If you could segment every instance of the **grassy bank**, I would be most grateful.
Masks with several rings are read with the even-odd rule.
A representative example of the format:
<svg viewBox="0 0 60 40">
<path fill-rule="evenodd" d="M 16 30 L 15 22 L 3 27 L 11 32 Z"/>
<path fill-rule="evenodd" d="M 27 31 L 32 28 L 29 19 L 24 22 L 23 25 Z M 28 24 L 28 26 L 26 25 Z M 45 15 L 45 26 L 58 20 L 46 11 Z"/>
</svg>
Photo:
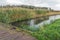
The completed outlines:
<svg viewBox="0 0 60 40">
<path fill-rule="evenodd" d="M 47 25 L 43 27 L 40 27 L 39 31 L 35 32 L 34 32 L 31 34 L 39 40 L 60 40 L 60 19 L 59 19 L 55 21 L 51 24 Z"/>
<path fill-rule="evenodd" d="M 48 12 L 44 10 L 39 10 L 29 9 L 17 7 L 12 7 L 14 8 L 7 7 L 9 8 L 0 8 L 0 21 L 5 22 L 3 23 L 8 23 L 20 20 L 23 20 L 33 18 L 37 17 L 39 15 L 44 14 L 44 15 Z"/>
</svg>

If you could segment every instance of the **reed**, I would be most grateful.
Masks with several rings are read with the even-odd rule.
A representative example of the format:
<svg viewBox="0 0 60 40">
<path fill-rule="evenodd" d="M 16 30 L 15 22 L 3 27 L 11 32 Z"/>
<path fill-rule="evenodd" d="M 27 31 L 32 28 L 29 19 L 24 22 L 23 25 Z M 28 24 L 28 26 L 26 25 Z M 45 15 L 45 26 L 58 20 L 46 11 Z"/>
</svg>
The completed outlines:
<svg viewBox="0 0 60 40">
<path fill-rule="evenodd" d="M 30 19 L 30 18 L 35 18 L 36 17 L 36 14 L 40 13 L 41 15 L 42 11 L 37 11 L 36 13 L 34 9 L 26 9 L 27 8 L 13 7 L 12 9 L 11 7 L 7 7 L 7 8 L 0 8 L 0 22 L 4 22 L 4 23 L 10 23 L 10 22 L 14 22 L 19 20 L 21 21 L 21 20 Z M 39 12 L 37 13 L 37 12 Z M 44 11 L 43 11 L 44 12 Z"/>
</svg>

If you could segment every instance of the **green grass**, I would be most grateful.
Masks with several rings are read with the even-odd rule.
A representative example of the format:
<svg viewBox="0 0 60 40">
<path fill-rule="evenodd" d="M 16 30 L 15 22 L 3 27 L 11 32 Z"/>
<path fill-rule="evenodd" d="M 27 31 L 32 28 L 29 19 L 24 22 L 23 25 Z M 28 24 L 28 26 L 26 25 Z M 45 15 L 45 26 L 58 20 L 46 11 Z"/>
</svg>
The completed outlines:
<svg viewBox="0 0 60 40">
<path fill-rule="evenodd" d="M 40 27 L 39 31 L 35 32 L 34 32 L 31 34 L 39 40 L 60 40 L 60 19 L 58 20 L 57 20 L 51 24 L 47 25 L 43 27 Z"/>
</svg>

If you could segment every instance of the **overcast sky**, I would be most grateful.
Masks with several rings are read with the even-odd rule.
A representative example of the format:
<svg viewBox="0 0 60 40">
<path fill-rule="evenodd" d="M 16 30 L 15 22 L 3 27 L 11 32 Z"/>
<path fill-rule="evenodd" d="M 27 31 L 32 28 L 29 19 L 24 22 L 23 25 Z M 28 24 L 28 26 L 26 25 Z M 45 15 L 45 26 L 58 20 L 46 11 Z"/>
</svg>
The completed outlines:
<svg viewBox="0 0 60 40">
<path fill-rule="evenodd" d="M 0 0 L 0 5 L 4 5 L 8 4 L 13 5 L 22 5 L 20 4 L 28 5 L 32 5 L 42 7 L 51 7 L 51 8 L 56 10 L 60 10 L 60 0 Z"/>
</svg>

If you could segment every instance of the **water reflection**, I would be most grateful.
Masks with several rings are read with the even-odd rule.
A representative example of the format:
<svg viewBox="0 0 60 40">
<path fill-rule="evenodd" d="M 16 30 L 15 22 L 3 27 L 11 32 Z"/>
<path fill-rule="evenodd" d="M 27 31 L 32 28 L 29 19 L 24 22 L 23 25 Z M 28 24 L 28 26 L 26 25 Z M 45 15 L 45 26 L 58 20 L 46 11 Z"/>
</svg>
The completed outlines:
<svg viewBox="0 0 60 40">
<path fill-rule="evenodd" d="M 60 15 L 53 15 L 55 16 L 50 16 L 42 17 L 34 19 L 21 21 L 10 23 L 13 25 L 18 26 L 25 25 L 23 26 L 27 25 L 31 27 L 39 28 L 37 27 L 42 26 L 46 25 L 44 24 L 49 24 L 56 20 L 56 19 L 60 19 Z"/>
<path fill-rule="evenodd" d="M 60 15 L 57 15 L 53 16 L 49 16 L 49 19 L 42 22 L 34 26 L 37 26 L 35 27 L 44 26 L 46 24 L 50 24 L 51 23 L 57 19 L 60 19 Z"/>
</svg>

